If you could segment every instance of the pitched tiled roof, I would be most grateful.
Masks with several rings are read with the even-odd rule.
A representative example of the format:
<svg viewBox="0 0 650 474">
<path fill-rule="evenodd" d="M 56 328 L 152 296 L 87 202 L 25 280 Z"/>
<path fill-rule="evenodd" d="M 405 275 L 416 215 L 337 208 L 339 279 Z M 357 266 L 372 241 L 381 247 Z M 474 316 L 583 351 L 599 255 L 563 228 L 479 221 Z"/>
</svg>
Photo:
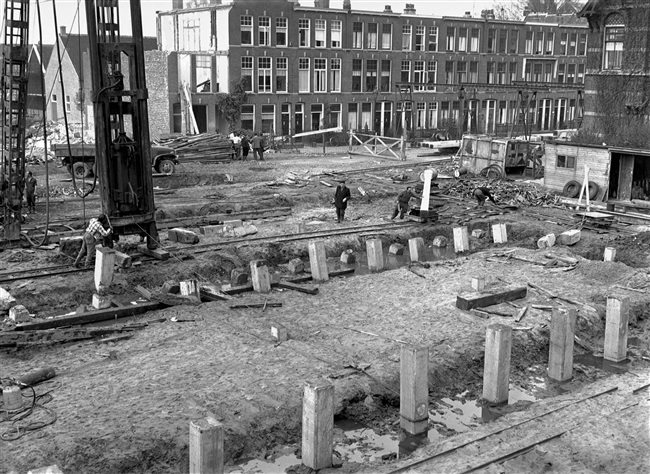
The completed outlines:
<svg viewBox="0 0 650 474">
<path fill-rule="evenodd" d="M 66 34 L 64 35 L 58 35 L 62 42 L 78 75 L 81 75 L 83 56 L 83 52 L 88 52 L 89 48 L 89 44 L 88 35 Z M 143 37 L 144 51 L 157 49 L 157 37 Z M 130 42 L 133 38 L 130 36 L 121 36 L 121 42 Z"/>
</svg>

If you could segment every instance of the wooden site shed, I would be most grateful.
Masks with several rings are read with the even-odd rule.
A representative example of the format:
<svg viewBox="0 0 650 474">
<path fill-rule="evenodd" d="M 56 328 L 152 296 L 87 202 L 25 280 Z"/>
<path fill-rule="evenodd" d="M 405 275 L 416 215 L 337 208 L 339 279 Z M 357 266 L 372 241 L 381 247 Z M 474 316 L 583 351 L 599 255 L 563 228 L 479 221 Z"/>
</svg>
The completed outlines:
<svg viewBox="0 0 650 474">
<path fill-rule="evenodd" d="M 462 139 L 461 146 L 458 153 L 460 160 L 461 166 L 474 173 L 479 173 L 486 168 L 495 165 L 500 167 L 501 169 L 526 168 L 531 152 L 538 144 L 523 140 L 508 138 L 496 138 L 492 136 L 465 134 Z"/>
<path fill-rule="evenodd" d="M 641 201 L 650 200 L 650 150 L 634 149 L 593 145 L 576 144 L 564 141 L 549 141 L 545 143 L 544 164 L 544 185 L 553 190 L 562 191 L 568 182 L 574 180 L 582 184 L 584 177 L 584 168 L 586 164 L 590 169 L 589 180 L 598 185 L 598 192 L 594 201 L 622 202 L 627 201 Z"/>
</svg>

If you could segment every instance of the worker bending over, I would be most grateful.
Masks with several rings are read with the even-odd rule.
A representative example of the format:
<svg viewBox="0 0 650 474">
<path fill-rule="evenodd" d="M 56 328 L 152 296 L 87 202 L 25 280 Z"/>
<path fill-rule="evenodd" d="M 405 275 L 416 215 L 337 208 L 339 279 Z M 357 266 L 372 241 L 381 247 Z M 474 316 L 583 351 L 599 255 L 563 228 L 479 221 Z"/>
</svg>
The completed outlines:
<svg viewBox="0 0 650 474">
<path fill-rule="evenodd" d="M 399 213 L 400 219 L 403 219 L 405 214 L 409 213 L 409 203 L 411 198 L 421 198 L 413 193 L 411 187 L 407 187 L 406 190 L 399 194 L 397 200 L 391 219 L 392 221 Z"/>
<path fill-rule="evenodd" d="M 487 199 L 496 205 L 498 205 L 487 187 L 479 187 L 474 190 L 473 194 L 476 198 L 478 202 L 477 207 L 482 207 Z"/>
<path fill-rule="evenodd" d="M 81 260 L 85 255 L 86 258 L 85 263 L 85 267 L 88 268 L 94 265 L 96 249 L 96 245 L 104 240 L 104 238 L 111 236 L 112 230 L 110 227 L 107 216 L 103 213 L 96 218 L 91 219 L 88 226 L 84 232 L 82 246 L 78 255 L 74 263 L 75 267 L 79 268 Z"/>
</svg>

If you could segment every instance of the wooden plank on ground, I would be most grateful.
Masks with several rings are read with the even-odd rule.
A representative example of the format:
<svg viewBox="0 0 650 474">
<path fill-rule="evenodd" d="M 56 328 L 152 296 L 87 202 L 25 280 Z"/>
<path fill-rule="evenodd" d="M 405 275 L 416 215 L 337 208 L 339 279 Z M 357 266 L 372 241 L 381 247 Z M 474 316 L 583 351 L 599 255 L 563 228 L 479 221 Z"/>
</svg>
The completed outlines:
<svg viewBox="0 0 650 474">
<path fill-rule="evenodd" d="M 254 303 L 250 303 L 246 303 L 234 304 L 229 306 L 230 309 L 242 309 L 255 308 L 278 307 L 282 307 L 282 302 L 274 302 Z"/>
<path fill-rule="evenodd" d="M 317 286 L 311 286 L 299 285 L 292 282 L 286 281 L 281 281 L 276 284 L 271 286 L 275 286 L 279 288 L 285 289 L 292 290 L 308 294 L 313 295 L 317 294 L 319 290 Z"/>
<path fill-rule="evenodd" d="M 16 325 L 15 330 L 19 331 L 43 329 L 47 329 L 102 321 L 141 314 L 146 312 L 155 310 L 160 308 L 161 303 L 157 302 L 146 302 L 122 308 L 110 308 L 103 310 L 94 311 L 68 316 L 60 317 Z"/>
<path fill-rule="evenodd" d="M 244 284 L 246 285 L 233 286 L 229 288 L 224 288 L 223 287 L 222 292 L 228 295 L 239 294 L 250 291 L 253 291 L 253 288 L 252 284 Z"/>
<path fill-rule="evenodd" d="M 204 284 L 200 286 L 200 291 L 201 299 L 204 299 L 208 301 L 217 301 L 232 300 L 233 297 L 225 293 L 219 289 L 216 285 L 210 284 Z"/>
<path fill-rule="evenodd" d="M 152 299 L 152 295 L 150 291 L 139 285 L 138 285 L 133 289 L 144 298 L 150 301 Z"/>
<path fill-rule="evenodd" d="M 142 244 L 137 247 L 139 252 L 143 254 L 157 259 L 163 261 L 170 259 L 170 253 L 162 248 L 161 247 L 154 249 L 149 249 L 146 244 Z"/>
<path fill-rule="evenodd" d="M 457 298 L 456 307 L 463 310 L 469 310 L 473 308 L 480 308 L 518 299 L 525 298 L 527 295 L 527 287 L 521 287 L 512 286 L 499 289 L 494 289 L 487 292 L 475 292 L 458 295 Z"/>
<path fill-rule="evenodd" d="M 348 269 L 337 270 L 329 272 L 329 277 L 330 279 L 335 277 L 349 275 L 355 272 L 355 268 L 350 268 Z M 286 281 L 293 283 L 303 283 L 312 280 L 311 274 L 307 274 L 302 276 L 292 278 Z"/>
</svg>

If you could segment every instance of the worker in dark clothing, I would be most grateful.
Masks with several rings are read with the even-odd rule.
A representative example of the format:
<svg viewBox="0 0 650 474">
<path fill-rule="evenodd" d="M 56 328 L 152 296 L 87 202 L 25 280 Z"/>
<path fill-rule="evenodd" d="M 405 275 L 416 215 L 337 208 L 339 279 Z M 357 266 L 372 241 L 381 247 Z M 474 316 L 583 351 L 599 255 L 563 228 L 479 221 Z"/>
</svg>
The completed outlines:
<svg viewBox="0 0 650 474">
<path fill-rule="evenodd" d="M 349 188 L 346 187 L 345 180 L 340 180 L 335 193 L 335 204 L 337 216 L 337 222 L 340 223 L 344 220 L 345 211 L 347 207 L 348 202 L 351 196 Z"/>
<path fill-rule="evenodd" d="M 405 214 L 407 214 L 409 210 L 409 202 L 411 198 L 419 198 L 413 191 L 411 187 L 407 187 L 406 190 L 399 194 L 391 219 L 392 221 L 399 213 L 400 219 L 403 219 Z"/>
<path fill-rule="evenodd" d="M 244 133 L 241 140 L 242 160 L 242 161 L 246 161 L 250 150 L 250 142 L 248 136 Z"/>
<path fill-rule="evenodd" d="M 35 188 L 37 185 L 37 180 L 33 176 L 33 174 L 30 170 L 27 175 L 27 179 L 25 185 L 25 190 L 26 198 L 28 209 L 28 213 L 35 213 Z"/>
<path fill-rule="evenodd" d="M 491 194 L 489 189 L 486 187 L 479 187 L 474 190 L 473 194 L 476 198 L 478 202 L 477 207 L 482 207 L 488 198 L 493 204 L 497 205 L 496 201 Z"/>
<path fill-rule="evenodd" d="M 251 144 L 253 149 L 253 153 L 254 159 L 259 159 L 259 161 L 263 161 L 263 153 L 264 149 L 263 144 L 263 139 L 257 131 L 252 140 Z"/>
</svg>

